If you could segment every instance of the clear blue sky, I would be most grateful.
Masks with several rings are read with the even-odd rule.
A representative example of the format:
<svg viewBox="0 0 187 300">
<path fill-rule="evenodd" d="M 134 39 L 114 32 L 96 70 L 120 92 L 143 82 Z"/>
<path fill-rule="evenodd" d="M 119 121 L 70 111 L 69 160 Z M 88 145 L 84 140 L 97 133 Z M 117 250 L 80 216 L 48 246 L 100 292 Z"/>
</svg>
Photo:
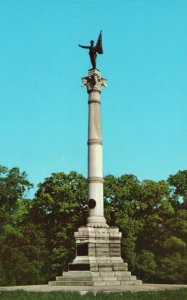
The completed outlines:
<svg viewBox="0 0 187 300">
<path fill-rule="evenodd" d="M 36 185 L 53 172 L 74 170 L 87 176 L 87 127 L 88 109 L 86 88 L 81 88 L 81 77 L 86 76 L 90 65 L 87 50 L 79 48 L 78 44 L 88 44 L 91 39 L 96 40 L 102 28 L 104 55 L 98 56 L 97 66 L 108 81 L 108 88 L 102 90 L 102 112 L 104 155 L 104 174 L 119 176 L 126 173 L 133 173 L 141 180 L 148 178 L 155 180 L 166 179 L 170 175 L 187 168 L 187 0 L 107 0 L 100 1 L 70 0 L 0 0 L 0 100 L 1 104 L 0 125 L 1 130 L 0 163 L 10 168 L 16 166 L 28 173 L 28 179 Z"/>
</svg>

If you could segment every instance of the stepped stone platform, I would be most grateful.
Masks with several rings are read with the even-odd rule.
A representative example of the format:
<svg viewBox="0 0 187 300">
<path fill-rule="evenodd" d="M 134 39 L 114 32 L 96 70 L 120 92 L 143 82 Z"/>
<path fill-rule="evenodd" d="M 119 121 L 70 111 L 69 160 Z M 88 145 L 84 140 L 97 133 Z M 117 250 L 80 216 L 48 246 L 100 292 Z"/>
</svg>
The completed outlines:
<svg viewBox="0 0 187 300">
<path fill-rule="evenodd" d="M 137 280 L 136 276 L 132 276 L 128 270 L 128 266 L 121 257 L 121 234 L 117 227 L 96 228 L 94 227 L 81 227 L 75 234 L 77 255 L 73 262 L 69 264 L 69 272 L 64 272 L 62 276 L 56 277 L 56 281 L 50 281 L 48 285 L 65 286 L 109 286 L 132 285 L 141 285 L 143 281 Z"/>
<path fill-rule="evenodd" d="M 49 285 L 54 285 L 73 286 L 104 286 L 131 285 L 141 285 L 142 283 L 141 281 L 136 279 L 136 276 L 132 276 L 130 272 L 120 271 L 113 271 L 115 272 L 105 270 L 105 271 L 96 272 L 86 271 L 72 271 L 64 273 L 64 275 L 59 277 L 56 277 L 56 281 L 49 282 Z"/>
</svg>

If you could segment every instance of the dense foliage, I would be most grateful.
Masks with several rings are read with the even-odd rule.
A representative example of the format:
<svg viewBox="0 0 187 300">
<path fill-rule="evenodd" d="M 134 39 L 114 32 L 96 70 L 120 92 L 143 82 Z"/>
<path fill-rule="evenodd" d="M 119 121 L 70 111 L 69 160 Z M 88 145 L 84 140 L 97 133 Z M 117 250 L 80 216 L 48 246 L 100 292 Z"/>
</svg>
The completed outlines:
<svg viewBox="0 0 187 300">
<path fill-rule="evenodd" d="M 60 173 L 54 173 L 39 184 L 34 199 L 26 199 L 27 191 L 33 185 L 28 181 L 25 173 L 21 173 L 18 168 L 9 169 L 5 167 L 0 167 L 0 285 L 11 285 L 45 283 L 61 273 L 62 269 L 66 269 L 68 264 L 73 258 L 75 254 L 75 244 L 73 236 L 78 227 L 84 224 L 82 209 L 87 200 L 87 181 L 82 175 L 72 172 L 68 174 Z M 187 283 L 187 169 L 170 176 L 167 181 L 161 181 L 145 180 L 141 182 L 133 175 L 124 175 L 117 177 L 110 175 L 105 177 L 104 191 L 105 199 L 105 215 L 110 225 L 110 211 L 113 206 L 116 211 L 116 224 L 122 232 L 122 256 L 128 264 L 131 271 L 145 282 L 172 283 Z"/>
</svg>

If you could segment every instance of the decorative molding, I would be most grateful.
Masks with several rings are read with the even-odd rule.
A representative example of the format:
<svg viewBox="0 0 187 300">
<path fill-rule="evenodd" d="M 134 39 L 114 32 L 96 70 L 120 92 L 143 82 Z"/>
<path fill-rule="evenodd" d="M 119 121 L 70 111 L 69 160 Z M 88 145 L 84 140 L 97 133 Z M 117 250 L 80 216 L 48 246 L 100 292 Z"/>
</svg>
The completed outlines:
<svg viewBox="0 0 187 300">
<path fill-rule="evenodd" d="M 88 183 L 103 183 L 104 181 L 105 180 L 101 177 L 89 177 L 88 179 Z"/>
<path fill-rule="evenodd" d="M 102 145 L 102 141 L 99 139 L 89 139 L 87 143 L 89 145 L 95 144 Z"/>
<path fill-rule="evenodd" d="M 92 99 L 94 100 L 90 99 L 92 100 L 88 100 L 88 104 L 94 103 L 98 103 L 100 105 L 101 104 L 100 100 Z"/>
<path fill-rule="evenodd" d="M 110 226 L 105 223 L 100 223 L 97 222 L 93 223 L 89 223 L 88 222 L 87 227 L 96 228 L 110 228 L 108 227 Z"/>
</svg>

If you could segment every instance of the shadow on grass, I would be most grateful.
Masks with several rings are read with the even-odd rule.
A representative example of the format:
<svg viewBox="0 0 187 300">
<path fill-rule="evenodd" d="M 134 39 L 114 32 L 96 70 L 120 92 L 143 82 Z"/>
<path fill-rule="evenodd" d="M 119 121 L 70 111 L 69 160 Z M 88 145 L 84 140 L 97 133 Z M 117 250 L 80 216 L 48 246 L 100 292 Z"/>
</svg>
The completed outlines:
<svg viewBox="0 0 187 300">
<path fill-rule="evenodd" d="M 31 292 L 21 291 L 0 292 L 0 300 L 81 300 L 120 300 L 175 300 L 187 300 L 187 289 L 179 289 L 177 290 L 173 290 L 150 292 L 134 292 L 102 293 L 98 293 L 95 295 L 91 293 L 87 293 L 86 295 L 81 295 L 77 292 Z"/>
</svg>

